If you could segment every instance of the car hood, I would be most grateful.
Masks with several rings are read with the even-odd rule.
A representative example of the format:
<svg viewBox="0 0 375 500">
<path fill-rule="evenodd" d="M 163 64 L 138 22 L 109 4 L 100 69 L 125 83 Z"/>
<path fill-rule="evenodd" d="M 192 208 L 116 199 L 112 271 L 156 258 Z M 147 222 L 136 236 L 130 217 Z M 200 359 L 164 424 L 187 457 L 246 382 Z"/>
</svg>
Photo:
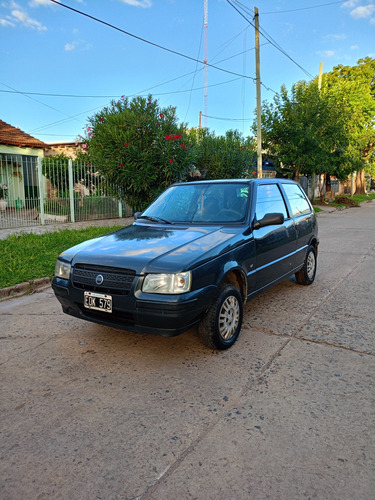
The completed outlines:
<svg viewBox="0 0 375 500">
<path fill-rule="evenodd" d="M 202 227 L 175 227 L 134 223 L 134 224 L 106 236 L 86 241 L 63 252 L 59 257 L 65 260 L 71 261 L 73 265 L 77 263 L 89 264 L 101 266 L 120 267 L 133 270 L 138 274 L 153 272 L 178 272 L 191 269 L 210 259 L 239 245 L 243 240 L 242 233 L 244 227 L 220 227 L 216 226 Z"/>
</svg>

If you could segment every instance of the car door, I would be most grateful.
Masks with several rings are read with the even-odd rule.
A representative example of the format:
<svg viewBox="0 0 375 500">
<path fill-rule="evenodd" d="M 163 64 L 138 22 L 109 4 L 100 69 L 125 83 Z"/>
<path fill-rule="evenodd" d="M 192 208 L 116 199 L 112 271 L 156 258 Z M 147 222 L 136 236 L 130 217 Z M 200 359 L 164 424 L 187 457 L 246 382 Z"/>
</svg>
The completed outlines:
<svg viewBox="0 0 375 500">
<path fill-rule="evenodd" d="M 281 186 L 285 193 L 290 215 L 294 221 L 296 232 L 296 242 L 295 267 L 299 267 L 303 264 L 306 253 L 307 247 L 310 241 L 311 235 L 314 234 L 315 217 L 311 206 L 301 186 L 295 183 L 282 182 Z"/>
<path fill-rule="evenodd" d="M 266 214 L 273 213 L 282 213 L 284 216 L 284 223 L 280 225 L 272 225 L 253 230 L 253 235 L 255 244 L 256 260 L 256 289 L 259 290 L 288 274 L 294 268 L 294 255 L 296 248 L 296 232 L 294 220 L 289 217 L 285 202 L 278 183 L 267 182 L 257 185 L 255 213 L 257 221 L 261 220 Z"/>
</svg>

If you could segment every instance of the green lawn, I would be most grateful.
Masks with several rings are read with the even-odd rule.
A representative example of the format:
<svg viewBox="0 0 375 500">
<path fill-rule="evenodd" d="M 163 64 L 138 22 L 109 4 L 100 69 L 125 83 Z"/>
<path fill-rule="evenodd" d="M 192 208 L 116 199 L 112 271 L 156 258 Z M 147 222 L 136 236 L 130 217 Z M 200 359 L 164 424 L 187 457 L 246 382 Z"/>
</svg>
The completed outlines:
<svg viewBox="0 0 375 500">
<path fill-rule="evenodd" d="M 66 249 L 88 239 L 103 235 L 118 229 L 124 226 L 115 226 L 113 227 L 91 227 L 79 230 L 73 230 L 67 229 L 55 232 L 50 232 L 40 235 L 24 233 L 10 236 L 4 240 L 0 240 L 0 288 L 3 288 L 25 282 L 34 279 L 45 277 L 53 277 L 56 260 L 59 254 Z"/>
</svg>

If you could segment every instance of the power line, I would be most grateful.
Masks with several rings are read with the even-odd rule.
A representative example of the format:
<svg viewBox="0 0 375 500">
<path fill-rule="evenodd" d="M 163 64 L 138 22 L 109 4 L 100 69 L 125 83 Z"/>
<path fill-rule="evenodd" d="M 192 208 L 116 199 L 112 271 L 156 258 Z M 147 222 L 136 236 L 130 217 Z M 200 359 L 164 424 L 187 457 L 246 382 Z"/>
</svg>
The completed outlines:
<svg viewBox="0 0 375 500">
<path fill-rule="evenodd" d="M 255 79 L 246 75 L 242 75 L 238 73 L 210 64 L 187 55 L 168 48 L 161 45 L 153 42 L 124 30 L 114 25 L 100 19 L 78 10 L 59 2 L 58 0 L 49 0 L 52 2 L 60 6 L 93 20 L 138 40 L 163 50 L 168 52 L 198 63 L 208 66 L 214 69 L 241 77 L 253 80 Z"/>
<path fill-rule="evenodd" d="M 341 0 L 337 1 L 321 4 L 308 7 L 304 7 L 293 9 L 288 10 L 280 11 L 262 12 L 262 15 L 277 14 L 287 13 L 305 10 L 310 10 L 312 9 L 324 7 L 336 4 L 342 4 L 346 3 L 347 0 Z"/>
<path fill-rule="evenodd" d="M 259 33 L 272 45 L 284 55 L 289 59 L 298 67 L 308 76 L 311 78 L 315 77 L 305 69 L 290 56 L 289 55 L 284 49 L 282 49 L 280 45 L 270 38 L 260 30 L 259 29 Z M 255 28 L 255 26 L 237 7 L 233 4 L 232 0 L 227 0 L 227 3 L 233 7 L 249 24 Z M 242 8 L 245 12 L 249 13 L 247 7 L 242 5 L 241 3 L 237 1 L 236 3 L 240 4 Z"/>
</svg>

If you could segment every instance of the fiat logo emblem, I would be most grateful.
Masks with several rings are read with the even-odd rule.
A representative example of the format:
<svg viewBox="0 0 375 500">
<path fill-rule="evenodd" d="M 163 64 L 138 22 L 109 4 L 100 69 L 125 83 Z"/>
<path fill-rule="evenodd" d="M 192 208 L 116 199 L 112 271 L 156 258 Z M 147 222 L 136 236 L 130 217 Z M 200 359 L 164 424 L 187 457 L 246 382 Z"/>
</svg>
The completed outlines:
<svg viewBox="0 0 375 500">
<path fill-rule="evenodd" d="M 100 273 L 98 276 L 97 274 L 95 281 L 97 285 L 101 285 L 103 283 L 104 279 L 102 275 Z"/>
</svg>

